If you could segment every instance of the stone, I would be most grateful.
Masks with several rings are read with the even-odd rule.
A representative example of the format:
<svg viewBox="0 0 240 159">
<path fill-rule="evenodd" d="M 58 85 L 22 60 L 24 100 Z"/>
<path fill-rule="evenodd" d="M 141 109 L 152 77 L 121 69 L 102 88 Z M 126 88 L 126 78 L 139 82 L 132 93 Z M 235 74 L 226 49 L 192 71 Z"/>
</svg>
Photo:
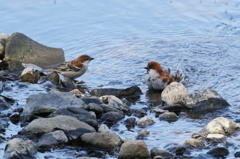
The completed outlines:
<svg viewBox="0 0 240 159">
<path fill-rule="evenodd" d="M 103 124 L 101 124 L 98 129 L 98 132 L 101 133 L 111 133 L 111 131 L 108 127 L 107 125 Z"/>
<path fill-rule="evenodd" d="M 167 110 L 165 110 L 160 108 L 156 108 L 152 110 L 154 111 L 153 112 L 157 113 L 158 114 L 162 114 L 166 112 L 170 112 Z"/>
<path fill-rule="evenodd" d="M 22 82 L 37 83 L 41 76 L 42 72 L 41 72 L 42 70 L 43 69 L 35 65 L 31 64 L 23 64 L 25 63 L 21 64 L 26 68 L 22 71 L 20 78 Z"/>
<path fill-rule="evenodd" d="M 214 119 L 206 125 L 201 131 L 201 132 L 209 134 L 215 134 L 230 135 L 234 133 L 238 128 L 239 130 L 239 125 L 236 123 L 227 119 L 228 118 L 221 117 L 219 117 Z"/>
<path fill-rule="evenodd" d="M 130 128 L 135 126 L 136 122 L 136 118 L 132 117 L 128 118 L 124 121 L 124 122 L 126 126 L 126 127 L 130 127 Z"/>
<path fill-rule="evenodd" d="M 211 89 L 206 89 L 208 90 L 204 90 L 193 93 L 188 95 L 184 97 L 183 102 L 184 106 L 191 109 L 196 112 L 203 112 L 209 110 L 214 110 L 227 107 L 228 106 L 230 106 L 230 104 L 219 95 L 216 91 Z"/>
<path fill-rule="evenodd" d="M 148 149 L 145 143 L 141 140 L 127 140 L 129 141 L 124 141 L 124 142 L 121 146 L 119 154 L 118 159 L 147 159 L 149 158 L 149 154 Z"/>
<path fill-rule="evenodd" d="M 144 118 L 140 118 L 140 119 L 137 123 L 138 126 L 145 126 L 152 125 L 154 122 L 152 118 L 150 117 L 142 117 Z"/>
<path fill-rule="evenodd" d="M 5 96 L 1 95 L 0 96 L 0 111 L 5 110 L 11 108 L 11 104 L 12 105 L 16 102 L 14 100 Z"/>
<path fill-rule="evenodd" d="M 73 80 L 68 77 L 66 77 L 64 76 L 61 80 L 61 84 L 66 88 L 68 89 L 66 90 L 72 90 L 77 88 L 77 86 L 74 82 Z"/>
<path fill-rule="evenodd" d="M 158 157 L 165 158 L 163 159 L 168 158 L 174 158 L 174 155 L 173 154 L 169 152 L 164 150 L 161 150 L 154 148 L 150 150 L 152 151 L 149 153 L 151 153 L 151 157 L 153 158 L 157 156 Z"/>
<path fill-rule="evenodd" d="M 101 121 L 105 121 L 103 122 L 109 126 L 110 124 L 110 126 L 116 124 L 119 120 L 123 119 L 125 115 L 124 114 L 122 111 L 117 111 L 119 112 L 108 112 L 103 114 L 101 118 Z"/>
<path fill-rule="evenodd" d="M 9 35 L 2 33 L 0 33 L 0 60 L 2 60 L 4 58 L 5 54 L 6 40 L 9 36 Z"/>
<path fill-rule="evenodd" d="M 5 120 L 1 119 L 0 122 L 0 132 L 5 132 L 6 129 L 9 125 L 8 120 Z"/>
<path fill-rule="evenodd" d="M 121 109 L 122 105 L 123 107 L 123 102 L 118 98 L 116 96 L 110 95 L 106 95 L 99 97 L 99 100 L 105 104 L 109 105 L 109 106 L 117 109 Z"/>
<path fill-rule="evenodd" d="M 72 89 L 74 90 L 70 91 L 70 93 L 74 94 L 76 97 L 80 98 L 84 97 L 84 94 L 78 89 Z"/>
<path fill-rule="evenodd" d="M 193 158 L 194 159 L 217 159 L 212 156 L 208 154 L 199 154 L 198 156 Z"/>
<path fill-rule="evenodd" d="M 132 115 L 140 118 L 146 116 L 144 115 L 148 115 L 147 114 L 146 110 L 142 109 L 132 109 L 130 110 Z"/>
<path fill-rule="evenodd" d="M 64 53 L 62 49 L 53 48 L 42 45 L 23 34 L 21 33 L 16 32 L 11 35 L 7 40 L 5 51 L 5 56 L 4 61 L 18 61 L 22 63 L 29 63 L 37 65 L 41 67 L 53 65 L 63 63 L 65 60 Z"/>
<path fill-rule="evenodd" d="M 74 117 L 79 120 L 88 124 L 95 128 L 99 127 L 98 126 L 98 122 L 97 119 L 93 116 L 87 111 L 83 109 L 74 107 L 67 107 L 69 108 L 65 108 L 59 109 L 53 112 L 50 116 L 52 117 L 60 115 L 64 115 Z"/>
<path fill-rule="evenodd" d="M 217 158 L 227 158 L 225 157 L 229 155 L 229 150 L 227 148 L 223 147 L 219 147 L 215 148 L 211 150 L 208 152 L 206 153 L 209 154 L 214 157 Z"/>
<path fill-rule="evenodd" d="M 206 138 L 206 140 L 216 142 L 222 142 L 226 140 L 226 136 L 225 136 L 222 134 L 208 134 Z"/>
<path fill-rule="evenodd" d="M 187 145 L 191 147 L 204 147 L 204 143 L 202 139 L 196 139 L 190 138 L 186 140 L 184 144 Z"/>
<path fill-rule="evenodd" d="M 101 115 L 104 111 L 102 107 L 101 106 L 101 105 L 93 103 L 89 103 L 88 105 L 84 107 L 85 110 L 92 111 L 96 113 L 97 115 Z"/>
<path fill-rule="evenodd" d="M 169 105 L 182 104 L 183 102 L 183 96 L 184 98 L 187 94 L 188 96 L 188 92 L 184 85 L 180 83 L 176 82 L 173 82 L 169 85 L 162 91 L 161 96 L 162 101 L 167 105 Z"/>
<path fill-rule="evenodd" d="M 35 115 L 33 114 L 47 113 L 51 113 L 56 110 L 59 109 L 70 107 L 84 108 L 82 107 L 85 106 L 85 103 L 80 99 L 76 97 L 72 94 L 67 92 L 51 92 L 49 93 L 42 93 L 38 94 L 30 95 L 27 99 L 26 105 L 24 109 L 23 114 L 30 114 Z"/>
<path fill-rule="evenodd" d="M 60 84 L 60 78 L 58 73 L 54 71 L 53 72 L 47 75 L 47 79 L 54 85 L 56 86 Z"/>
<path fill-rule="evenodd" d="M 77 118 L 61 115 L 58 116 L 50 118 L 46 118 L 36 119 L 31 122 L 23 129 L 22 133 L 25 134 L 34 133 L 38 133 L 43 134 L 52 132 L 56 128 L 66 131 L 75 130 L 79 128 L 87 129 L 88 130 L 92 132 L 95 132 L 95 129 L 91 126 L 87 124 L 76 119 Z"/>
<path fill-rule="evenodd" d="M 131 86 L 131 87 L 124 89 L 107 88 L 95 89 L 94 88 L 91 92 L 92 95 L 98 96 L 109 95 L 113 95 L 119 98 L 134 96 L 140 96 L 142 93 L 141 89 L 137 86 Z"/>
<path fill-rule="evenodd" d="M 18 159 L 23 158 L 35 158 L 35 156 L 37 153 L 37 147 L 34 142 L 28 139 L 16 138 L 15 138 L 8 141 L 6 146 L 5 148 L 5 152 L 3 158 L 6 159 L 10 159 L 14 158 Z"/>
<path fill-rule="evenodd" d="M 162 120 L 168 121 L 169 122 L 173 122 L 178 120 L 180 118 L 173 112 L 166 112 L 164 113 L 159 115 L 159 119 Z"/>
<path fill-rule="evenodd" d="M 111 150 L 118 146 L 120 146 L 122 142 L 121 138 L 117 135 L 113 133 L 101 133 L 94 132 L 90 133 L 86 133 L 81 136 L 81 138 L 83 145 L 84 145 L 100 149 L 107 150 Z"/>
</svg>

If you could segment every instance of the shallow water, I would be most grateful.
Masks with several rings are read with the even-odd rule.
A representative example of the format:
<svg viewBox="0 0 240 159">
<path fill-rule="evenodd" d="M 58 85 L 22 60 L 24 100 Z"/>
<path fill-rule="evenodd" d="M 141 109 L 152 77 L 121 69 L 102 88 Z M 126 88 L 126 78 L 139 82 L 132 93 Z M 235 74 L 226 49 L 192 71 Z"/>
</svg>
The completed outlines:
<svg viewBox="0 0 240 159">
<path fill-rule="evenodd" d="M 154 105 L 147 93 L 147 88 L 143 83 L 143 78 L 146 73 L 144 69 L 148 62 L 154 60 L 160 62 L 165 69 L 170 68 L 174 72 L 179 69 L 184 73 L 187 90 L 191 93 L 195 91 L 210 88 L 215 90 L 232 105 L 227 112 L 220 114 L 220 116 L 225 116 L 232 120 L 239 120 L 240 92 L 240 70 L 240 56 L 239 52 L 240 46 L 240 3 L 236 0 L 229 1 L 225 0 L 174 0 L 164 1 L 154 0 L 150 1 L 142 0 L 129 1 L 125 0 L 83 1 L 71 0 L 54 1 L 10 0 L 5 2 L 0 0 L 0 13 L 1 17 L 0 32 L 9 34 L 20 32 L 45 45 L 64 49 L 66 60 L 75 58 L 82 54 L 88 54 L 94 57 L 86 74 L 78 79 L 84 81 L 87 86 L 92 88 L 103 87 L 125 88 L 134 85 L 138 85 L 144 93 L 136 104 L 131 107 L 142 108 Z M 197 132 L 211 120 L 219 114 L 208 114 L 201 119 L 194 119 L 188 118 L 187 114 L 182 114 L 176 123 L 158 122 L 145 128 L 150 131 L 150 135 L 145 141 L 149 148 L 155 147 L 162 148 L 171 142 L 182 143 L 193 133 Z M 4 95 L 12 96 L 20 105 L 24 106 L 26 98 L 31 94 L 46 91 L 42 86 L 28 84 L 24 87 L 14 86 L 12 91 L 4 91 Z M 136 127 L 131 133 L 125 126 L 121 125 L 113 130 L 123 138 L 135 138 L 140 128 Z M 18 129 L 12 124 L 9 128 L 10 134 L 17 133 Z M 53 151 L 51 155 L 65 154 L 65 151 Z M 229 142 L 236 142 L 238 137 L 229 138 Z M 234 147 L 230 148 L 231 152 L 230 158 L 233 157 Z M 43 158 L 44 154 L 39 153 L 37 158 Z M 148 113 L 156 121 L 154 114 Z M 239 145 L 236 145 L 235 149 L 239 149 Z M 1 150 L 5 145 L 1 144 Z"/>
</svg>

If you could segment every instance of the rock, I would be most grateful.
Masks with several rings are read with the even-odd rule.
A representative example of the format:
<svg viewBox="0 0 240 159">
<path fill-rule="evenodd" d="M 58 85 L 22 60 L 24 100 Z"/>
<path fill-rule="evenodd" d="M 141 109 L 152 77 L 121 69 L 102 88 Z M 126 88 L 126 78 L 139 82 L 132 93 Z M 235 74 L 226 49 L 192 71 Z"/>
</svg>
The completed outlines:
<svg viewBox="0 0 240 159">
<path fill-rule="evenodd" d="M 101 105 L 93 103 L 91 103 L 89 104 L 83 108 L 89 111 L 93 111 L 94 112 L 99 116 L 104 112 L 103 107 L 102 109 Z"/>
<path fill-rule="evenodd" d="M 123 119 L 125 115 L 124 114 L 122 111 L 117 111 L 119 112 L 108 112 L 103 114 L 101 118 L 101 121 L 105 121 L 103 122 L 109 126 L 116 124 L 119 120 Z"/>
<path fill-rule="evenodd" d="M 170 112 L 174 112 L 178 114 L 179 113 L 186 110 L 186 107 L 182 106 L 184 105 L 177 104 L 176 105 L 164 106 L 161 108 L 164 110 L 168 110 Z"/>
<path fill-rule="evenodd" d="M 7 144 L 5 148 L 4 159 L 14 159 L 12 158 L 20 159 L 35 158 L 35 156 L 37 153 L 37 148 L 34 142 L 28 139 L 16 138 L 14 138 L 7 142 Z"/>
<path fill-rule="evenodd" d="M 100 105 L 103 110 L 103 112 L 118 112 L 119 110 L 110 106 L 105 104 L 102 104 Z"/>
<path fill-rule="evenodd" d="M 0 34 L 0 60 L 2 60 L 4 58 L 5 54 L 6 39 L 10 36 L 9 35 L 1 33 Z"/>
<path fill-rule="evenodd" d="M 186 146 L 184 145 L 180 145 L 177 143 L 169 143 L 171 144 L 167 144 L 164 148 L 165 149 L 171 153 L 176 155 L 177 156 L 183 156 L 183 154 L 184 154 L 186 150 Z"/>
<path fill-rule="evenodd" d="M 41 67 L 58 64 L 64 62 L 65 60 L 64 53 L 62 49 L 59 49 L 47 47 L 34 41 L 25 35 L 21 33 L 13 33 L 7 40 L 5 51 L 5 56 L 4 61 L 18 61 L 22 63 L 29 63 L 37 65 Z"/>
<path fill-rule="evenodd" d="M 148 149 L 144 142 L 140 140 L 132 140 L 128 141 L 125 141 L 122 145 L 120 149 L 120 150 L 119 154 L 118 159 L 148 159 L 149 155 Z"/>
<path fill-rule="evenodd" d="M 79 128 L 81 128 L 89 130 L 92 132 L 95 132 L 95 129 L 91 126 L 87 124 L 76 119 L 77 118 L 61 115 L 58 116 L 50 118 L 46 118 L 36 119 L 31 122 L 24 128 L 22 132 L 23 134 L 34 133 L 38 133 L 43 134 L 51 132 L 56 128 L 61 129 L 66 131 L 75 130 Z"/>
<path fill-rule="evenodd" d="M 0 95 L 3 91 L 3 83 L 4 82 L 0 81 Z"/>
<path fill-rule="evenodd" d="M 103 124 L 102 123 L 98 129 L 98 132 L 101 133 L 111 133 L 111 131 L 108 127 L 107 125 Z"/>
<path fill-rule="evenodd" d="M 69 143 L 76 146 L 77 145 L 78 147 L 81 142 L 81 136 L 86 133 L 91 133 L 91 131 L 83 128 L 78 128 L 78 129 L 67 131 L 65 131 L 65 133 L 69 140 Z"/>
<path fill-rule="evenodd" d="M 73 81 L 73 80 L 68 77 L 66 77 L 64 76 L 61 80 L 61 84 L 66 88 L 68 89 L 66 90 L 72 90 L 77 88 L 77 86 Z"/>
<path fill-rule="evenodd" d="M 215 134 L 230 135 L 234 133 L 239 127 L 240 126 L 236 123 L 227 119 L 228 118 L 220 117 L 214 119 L 206 125 L 201 131 L 201 132 L 209 134 Z"/>
<path fill-rule="evenodd" d="M 208 134 L 206 138 L 208 141 L 218 142 L 222 142 L 226 140 L 226 137 L 222 134 Z"/>
<path fill-rule="evenodd" d="M 70 93 L 74 94 L 76 97 L 80 98 L 84 97 L 84 94 L 78 89 L 72 89 L 74 90 L 70 91 Z"/>
<path fill-rule="evenodd" d="M 159 119 L 162 120 L 168 121 L 169 122 L 173 122 L 178 120 L 180 118 L 173 112 L 166 112 L 164 113 L 159 115 Z"/>
<path fill-rule="evenodd" d="M 196 157 L 192 159 L 216 159 L 214 157 L 208 154 L 200 154 Z"/>
<path fill-rule="evenodd" d="M 121 138 L 117 135 L 113 133 L 100 133 L 94 132 L 92 133 L 86 133 L 81 136 L 82 142 L 84 145 L 100 149 L 107 150 L 111 150 L 117 146 L 120 146 L 122 142 Z"/>
<path fill-rule="evenodd" d="M 15 124 L 19 123 L 20 119 L 20 113 L 19 112 L 16 112 L 12 113 L 10 117 L 10 121 L 14 124 Z"/>
<path fill-rule="evenodd" d="M 25 63 L 22 64 L 25 68 L 22 73 L 20 77 L 22 82 L 37 83 L 40 78 L 41 74 L 42 68 L 39 67 L 35 65 L 31 64 L 23 64 Z"/>
<path fill-rule="evenodd" d="M 142 109 L 131 109 L 131 113 L 132 115 L 140 118 L 146 116 L 144 115 L 148 115 L 147 114 L 146 110 Z"/>
<path fill-rule="evenodd" d="M 112 107 L 117 109 L 121 109 L 122 105 L 123 107 L 123 102 L 118 98 L 116 96 L 110 95 L 106 95 L 99 97 L 99 100 L 105 104 L 106 104 Z"/>
<path fill-rule="evenodd" d="M 95 128 L 99 127 L 98 126 L 98 122 L 97 119 L 93 116 L 87 111 L 83 109 L 74 107 L 67 107 L 69 108 L 65 108 L 59 109 L 53 112 L 50 116 L 52 117 L 60 115 L 64 115 L 74 117 L 79 120 L 88 124 Z"/>
<path fill-rule="evenodd" d="M 162 101 L 167 105 L 169 105 L 182 104 L 183 102 L 183 96 L 184 98 L 187 94 L 188 96 L 188 92 L 184 85 L 180 83 L 174 82 L 173 82 L 169 85 L 162 91 L 161 96 Z"/>
<path fill-rule="evenodd" d="M 92 103 L 100 105 L 103 104 L 98 98 L 94 97 L 82 97 L 84 98 L 80 98 L 87 104 L 88 104 Z"/>
<path fill-rule="evenodd" d="M 209 154 L 214 157 L 219 158 L 224 158 L 229 155 L 229 150 L 227 148 L 223 147 L 218 147 L 213 149 L 206 153 Z"/>
<path fill-rule="evenodd" d="M 43 93 L 32 95 L 29 96 L 27 100 L 26 105 L 24 109 L 23 114 L 34 114 L 47 113 L 51 113 L 56 110 L 59 109 L 70 107 L 84 108 L 82 107 L 85 106 L 85 103 L 80 99 L 74 96 L 73 94 L 64 92 L 52 92 L 50 93 Z"/>
<path fill-rule="evenodd" d="M 132 117 L 128 118 L 124 121 L 126 127 L 131 128 L 135 126 L 136 122 L 136 118 Z"/>
<path fill-rule="evenodd" d="M 68 141 L 68 139 L 64 132 L 60 130 L 56 130 L 58 131 L 51 132 L 43 135 L 38 139 L 38 144 L 39 148 L 44 149 L 46 152 L 46 150 L 50 150 L 51 148 L 55 148 L 59 145 L 65 143 L 69 142 Z"/>
<path fill-rule="evenodd" d="M 8 120 L 4 119 L 6 120 L 1 119 L 0 122 L 0 132 L 5 132 L 6 128 L 9 126 Z"/>
<path fill-rule="evenodd" d="M 163 158 L 163 159 L 168 158 L 174 158 L 174 155 L 167 151 L 163 150 L 159 150 L 155 148 L 153 148 L 150 153 L 151 153 L 151 157 L 153 158 L 157 156 Z"/>
<path fill-rule="evenodd" d="M 137 123 L 138 126 L 145 126 L 152 125 L 154 122 L 152 118 L 150 117 L 142 117 L 144 118 L 140 118 L 140 119 Z"/>
<path fill-rule="evenodd" d="M 170 112 L 167 110 L 165 110 L 160 108 L 156 108 L 152 110 L 154 111 L 153 112 L 157 113 L 158 114 L 162 114 L 166 112 Z"/>
<path fill-rule="evenodd" d="M 234 154 L 234 155 L 236 158 L 240 158 L 240 151 L 239 151 Z"/>
<path fill-rule="evenodd" d="M 204 90 L 193 93 L 184 97 L 183 102 L 185 107 L 192 109 L 194 112 L 198 112 L 211 110 L 215 110 L 221 108 L 223 108 L 227 106 L 230 106 L 230 104 L 225 100 L 215 91 L 211 89 L 206 89 L 208 90 Z"/>
<path fill-rule="evenodd" d="M 5 110 L 11 108 L 11 104 L 12 105 L 16 102 L 14 100 L 5 96 L 1 95 L 0 96 L 0 111 Z"/>
<path fill-rule="evenodd" d="M 192 147 L 204 147 L 204 144 L 202 139 L 196 139 L 190 138 L 186 140 L 184 144 L 189 146 Z"/>
<path fill-rule="evenodd" d="M 91 94 L 97 96 L 109 95 L 113 95 L 119 98 L 127 97 L 136 96 L 140 96 L 142 93 L 141 89 L 137 86 L 133 86 L 125 89 L 123 89 L 107 88 L 95 89 L 91 91 Z"/>
<path fill-rule="evenodd" d="M 53 72 L 47 75 L 47 79 L 54 85 L 56 86 L 60 84 L 60 78 L 58 73 L 54 71 Z"/>
</svg>

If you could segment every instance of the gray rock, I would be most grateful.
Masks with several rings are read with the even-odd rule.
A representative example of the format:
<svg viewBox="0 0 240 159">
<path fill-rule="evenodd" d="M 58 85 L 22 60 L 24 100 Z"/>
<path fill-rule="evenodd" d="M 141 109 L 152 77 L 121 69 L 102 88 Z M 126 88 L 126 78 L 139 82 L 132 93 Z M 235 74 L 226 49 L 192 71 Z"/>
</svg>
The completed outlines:
<svg viewBox="0 0 240 159">
<path fill-rule="evenodd" d="M 23 65 L 25 68 L 21 74 L 21 76 L 20 77 L 22 82 L 37 83 L 40 78 L 41 74 L 42 68 L 39 67 L 35 65 L 31 64 L 24 64 L 23 62 Z"/>
<path fill-rule="evenodd" d="M 219 147 L 215 148 L 211 150 L 208 152 L 206 153 L 209 154 L 214 157 L 217 158 L 227 158 L 225 157 L 229 155 L 229 150 L 227 148 L 223 147 Z"/>
<path fill-rule="evenodd" d="M 101 124 L 98 129 L 98 132 L 101 133 L 111 133 L 111 131 L 108 127 L 107 125 L 103 124 Z"/>
<path fill-rule="evenodd" d="M 108 112 L 102 115 L 101 120 L 105 122 L 104 123 L 108 125 L 112 125 L 116 123 L 120 120 L 124 118 L 125 115 L 124 114 L 122 111 L 117 111 L 119 112 Z"/>
<path fill-rule="evenodd" d="M 3 83 L 4 82 L 0 81 L 0 95 L 3 91 Z"/>
<path fill-rule="evenodd" d="M 131 141 L 127 141 L 122 144 L 120 150 L 119 154 L 118 159 L 148 159 L 149 155 L 148 149 L 144 142 L 140 140 L 129 140 Z"/>
<path fill-rule="evenodd" d="M 115 96 L 111 95 L 106 95 L 99 97 L 100 101 L 101 101 L 105 104 L 109 105 L 109 106 L 117 109 L 121 109 L 123 105 L 123 103 L 120 99 Z"/>
<path fill-rule="evenodd" d="M 0 95 L 0 111 L 3 110 L 5 110 L 11 108 L 11 105 L 15 103 L 16 102 L 12 99 L 2 95 Z"/>
<path fill-rule="evenodd" d="M 6 159 L 10 159 L 14 158 L 19 159 L 29 159 L 34 158 L 37 152 L 37 148 L 34 142 L 28 139 L 16 138 L 14 138 L 7 142 L 7 144 L 5 148 L 5 153 L 3 158 Z"/>
<path fill-rule="evenodd" d="M 221 117 L 219 117 L 214 119 L 206 125 L 201 131 L 201 132 L 209 134 L 215 134 L 230 135 L 237 131 L 238 128 L 239 130 L 239 125 L 236 123 L 227 119 L 228 118 Z"/>
<path fill-rule="evenodd" d="M 206 140 L 216 142 L 222 142 L 226 140 L 226 136 L 225 136 L 222 134 L 208 134 L 206 138 Z"/>
<path fill-rule="evenodd" d="M 0 119 L 0 132 L 4 132 L 9 125 L 8 120 L 6 120 Z"/>
<path fill-rule="evenodd" d="M 92 133 L 86 133 L 81 136 L 82 141 L 84 145 L 88 146 L 105 150 L 111 150 L 117 146 L 120 146 L 122 142 L 121 138 L 117 135 L 113 133 L 100 133 L 94 132 Z"/>
<path fill-rule="evenodd" d="M 74 107 L 81 108 L 86 105 L 85 104 L 82 100 L 74 96 L 73 94 L 64 92 L 54 92 L 49 93 L 42 93 L 29 96 L 27 100 L 26 105 L 24 109 L 23 114 L 32 114 L 47 113 L 51 113 L 56 110 L 59 109 L 70 107 Z"/>
<path fill-rule="evenodd" d="M 155 148 L 151 150 L 151 157 L 154 158 L 155 156 L 160 157 L 165 159 L 166 158 L 173 158 L 174 156 L 174 155 L 167 151 L 163 150 L 160 150 Z"/>
<path fill-rule="evenodd" d="M 225 100 L 215 91 L 211 89 L 207 89 L 207 90 L 198 91 L 198 92 L 190 94 L 185 97 L 184 96 L 183 102 L 185 106 L 185 107 L 193 109 L 193 111 L 200 112 L 200 111 L 213 110 L 226 107 L 231 105 Z"/>
<path fill-rule="evenodd" d="M 186 140 L 184 144 L 187 145 L 191 147 L 204 147 L 204 143 L 202 139 L 196 139 L 190 138 Z"/>
<path fill-rule="evenodd" d="M 165 102 L 166 105 L 170 105 L 181 104 L 183 103 L 183 96 L 184 98 L 187 94 L 188 96 L 188 92 L 184 85 L 180 83 L 174 82 L 173 82 L 169 85 L 162 91 L 161 96 L 162 101 Z"/>
<path fill-rule="evenodd" d="M 152 118 L 150 117 L 142 117 L 144 118 L 140 118 L 140 119 L 137 123 L 138 126 L 145 126 L 152 125 L 154 122 Z"/>
<path fill-rule="evenodd" d="M 77 86 L 73 81 L 73 80 L 68 77 L 66 77 L 64 76 L 61 80 L 61 84 L 65 87 L 70 90 L 72 90 L 77 88 Z"/>
<path fill-rule="evenodd" d="M 59 109 L 53 112 L 50 116 L 55 117 L 53 116 L 64 115 L 74 117 L 81 121 L 86 123 L 96 128 L 98 126 L 98 122 L 96 118 L 93 116 L 87 111 L 83 109 L 74 107 L 71 107 L 67 108 Z"/>
<path fill-rule="evenodd" d="M 173 112 L 166 112 L 164 113 L 159 115 L 159 119 L 162 120 L 168 121 L 169 122 L 173 122 L 178 120 L 180 118 Z"/>
<path fill-rule="evenodd" d="M 208 154 L 200 154 L 196 157 L 192 159 L 217 159 L 212 156 Z"/>
<path fill-rule="evenodd" d="M 4 58 L 5 54 L 6 39 L 10 36 L 9 35 L 1 33 L 0 34 L 0 60 L 2 60 Z"/>
<path fill-rule="evenodd" d="M 89 104 L 83 108 L 89 111 L 93 111 L 94 112 L 98 115 L 103 113 L 104 112 L 102 107 L 101 106 L 101 105 L 93 103 L 91 103 Z"/>
<path fill-rule="evenodd" d="M 76 119 L 77 118 L 61 115 L 58 116 L 50 118 L 46 118 L 36 119 L 31 122 L 24 128 L 22 132 L 23 134 L 34 133 L 43 133 L 43 134 L 51 132 L 56 128 L 67 131 L 74 130 L 81 128 L 89 130 L 92 132 L 95 132 L 95 129 L 91 126 L 87 124 Z"/>
<path fill-rule="evenodd" d="M 65 60 L 64 53 L 62 49 L 53 48 L 47 47 L 43 45 L 36 42 L 25 35 L 21 33 L 13 33 L 7 40 L 5 51 L 5 56 L 4 61 L 18 61 L 22 63 L 29 63 L 37 65 L 41 67 L 58 64 L 64 62 Z"/>
</svg>

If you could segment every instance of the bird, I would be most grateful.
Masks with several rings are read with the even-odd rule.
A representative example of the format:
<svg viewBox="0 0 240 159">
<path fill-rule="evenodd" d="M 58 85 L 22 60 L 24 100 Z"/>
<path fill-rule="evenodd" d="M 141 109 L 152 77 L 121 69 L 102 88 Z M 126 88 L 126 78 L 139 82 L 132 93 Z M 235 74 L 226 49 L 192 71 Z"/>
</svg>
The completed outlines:
<svg viewBox="0 0 240 159">
<path fill-rule="evenodd" d="M 84 54 L 73 60 L 65 62 L 54 67 L 50 68 L 46 68 L 42 71 L 45 72 L 51 72 L 55 71 L 59 73 L 65 77 L 67 77 L 73 80 L 81 76 L 87 71 L 89 62 L 95 59 L 89 56 Z"/>
<path fill-rule="evenodd" d="M 145 84 L 147 85 L 150 90 L 163 90 L 172 82 L 180 82 L 182 79 L 182 75 L 179 70 L 178 70 L 174 76 L 171 76 L 170 73 L 170 69 L 166 70 L 163 70 L 161 64 L 155 61 L 152 61 L 148 63 L 147 67 L 143 67 L 147 70 L 147 73 L 145 77 Z"/>
</svg>

